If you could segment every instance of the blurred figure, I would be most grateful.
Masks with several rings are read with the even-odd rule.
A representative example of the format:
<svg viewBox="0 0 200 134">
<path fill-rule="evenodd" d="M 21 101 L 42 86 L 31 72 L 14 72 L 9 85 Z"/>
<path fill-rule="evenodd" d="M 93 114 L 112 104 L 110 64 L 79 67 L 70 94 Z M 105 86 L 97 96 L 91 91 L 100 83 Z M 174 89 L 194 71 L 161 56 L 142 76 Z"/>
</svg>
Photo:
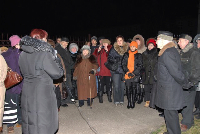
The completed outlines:
<svg viewBox="0 0 200 134">
<path fill-rule="evenodd" d="M 1 54 L 1 48 L 0 50 L 0 77 L 1 75 L 0 80 L 0 133 L 3 132 L 3 123 L 2 125 L 3 121 L 4 105 L 5 93 L 6 89 L 4 83 L 5 77 L 6 79 L 7 71 L 7 64 L 5 60 Z"/>
<path fill-rule="evenodd" d="M 92 55 L 91 54 L 91 50 L 89 46 L 88 45 L 84 45 L 81 49 L 82 53 L 77 59 L 73 76 L 77 81 L 78 94 L 79 106 L 80 107 L 82 107 L 84 105 L 84 101 L 87 100 L 87 105 L 90 106 L 92 105 L 93 99 L 94 98 L 97 96 L 96 83 L 96 79 L 95 77 L 96 71 L 98 67 L 98 63 L 96 62 L 96 58 Z"/>
<path fill-rule="evenodd" d="M 7 51 L 9 49 L 7 47 L 3 46 L 4 47 L 0 47 L 1 51 L 1 53 L 3 53 Z"/>
<path fill-rule="evenodd" d="M 86 41 L 85 44 L 86 45 L 90 46 L 90 42 L 88 41 Z"/>
<path fill-rule="evenodd" d="M 22 74 L 24 78 L 24 82 L 22 96 L 21 100 L 22 114 L 23 121 L 22 122 L 22 134 L 53 134 L 57 131 L 58 127 L 58 113 L 56 96 L 54 92 L 55 87 L 53 84 L 53 79 L 58 79 L 63 76 L 63 70 L 61 66 L 60 60 L 57 56 L 55 50 L 51 46 L 51 45 L 47 43 L 47 39 L 48 33 L 41 29 L 35 29 L 31 31 L 30 36 L 26 36 L 22 38 L 20 44 L 23 51 L 20 56 L 19 63 Z"/>
<path fill-rule="evenodd" d="M 22 122 L 22 118 L 20 104 L 21 97 L 20 95 L 22 90 L 23 82 L 20 83 L 12 87 L 8 90 L 6 90 L 5 105 L 4 115 L 3 119 L 3 123 L 6 123 L 8 128 L 8 132 L 13 132 L 15 123 L 18 122 L 17 127 L 21 127 Z M 12 47 L 7 50 L 6 52 L 2 53 L 2 55 L 5 59 L 7 63 L 8 67 L 9 67 L 13 70 L 12 71 L 16 72 L 21 75 L 21 74 L 18 62 L 21 51 L 20 52 L 20 47 L 19 43 L 21 39 L 18 35 L 14 35 L 9 38 Z M 6 107 L 11 107 L 7 109 Z M 11 111 L 16 111 L 12 113 Z M 5 114 L 8 113 L 10 114 Z M 15 115 L 17 116 L 14 116 Z"/>
</svg>

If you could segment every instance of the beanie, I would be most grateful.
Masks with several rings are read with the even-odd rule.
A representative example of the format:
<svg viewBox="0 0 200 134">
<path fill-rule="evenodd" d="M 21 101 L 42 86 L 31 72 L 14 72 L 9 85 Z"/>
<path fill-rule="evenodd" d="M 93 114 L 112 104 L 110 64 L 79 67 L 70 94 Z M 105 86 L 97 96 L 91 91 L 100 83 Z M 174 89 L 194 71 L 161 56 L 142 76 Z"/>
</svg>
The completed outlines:
<svg viewBox="0 0 200 134">
<path fill-rule="evenodd" d="M 102 43 L 108 43 L 109 46 L 111 42 L 107 39 L 102 39 Z"/>
<path fill-rule="evenodd" d="M 74 46 L 78 52 L 78 45 L 75 43 L 71 43 L 69 46 L 69 50 L 71 53 L 71 50 Z"/>
<path fill-rule="evenodd" d="M 62 36 L 61 41 L 69 42 L 69 39 L 67 37 L 63 37 Z"/>
<path fill-rule="evenodd" d="M 173 34 L 171 32 L 167 31 L 159 31 L 158 34 L 157 38 L 160 38 L 165 40 L 172 41 L 173 39 Z"/>
<path fill-rule="evenodd" d="M 92 36 L 94 37 L 91 37 L 91 42 L 93 39 L 97 41 L 97 37 L 96 36 Z"/>
<path fill-rule="evenodd" d="M 148 46 L 151 42 L 154 46 L 155 47 L 157 47 L 156 42 L 154 38 L 149 38 L 147 41 L 146 45 Z"/>
<path fill-rule="evenodd" d="M 136 41 L 132 41 L 130 44 L 130 48 L 131 46 L 135 46 L 138 50 L 138 45 Z"/>
<path fill-rule="evenodd" d="M 91 52 L 90 46 L 86 45 L 85 45 L 81 48 L 81 52 L 84 50 L 88 50 L 90 54 Z"/>
<path fill-rule="evenodd" d="M 21 38 L 17 35 L 14 35 L 9 38 L 9 39 L 11 43 L 11 45 L 12 47 L 16 45 L 20 42 Z"/>
<path fill-rule="evenodd" d="M 181 34 L 179 38 L 190 40 L 188 41 L 191 42 L 192 41 L 192 37 L 190 35 L 186 34 Z"/>
</svg>

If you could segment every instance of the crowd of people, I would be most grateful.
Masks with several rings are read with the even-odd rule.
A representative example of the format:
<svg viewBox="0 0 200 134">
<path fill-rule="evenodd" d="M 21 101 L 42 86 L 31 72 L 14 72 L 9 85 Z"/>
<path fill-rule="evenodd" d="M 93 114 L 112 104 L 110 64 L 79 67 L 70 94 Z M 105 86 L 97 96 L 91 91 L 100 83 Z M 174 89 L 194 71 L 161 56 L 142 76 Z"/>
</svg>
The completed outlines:
<svg viewBox="0 0 200 134">
<path fill-rule="evenodd" d="M 165 118 L 167 130 L 166 134 L 178 134 L 191 128 L 194 124 L 194 117 L 200 120 L 200 90 L 199 86 L 200 76 L 200 34 L 197 34 L 192 41 L 192 37 L 187 34 L 181 34 L 178 39 L 174 39 L 172 33 L 168 31 L 159 31 L 156 39 L 154 38 L 149 38 L 145 41 L 142 35 L 137 34 L 131 39 L 125 41 L 124 37 L 120 35 L 116 37 L 116 42 L 112 43 L 108 38 L 92 36 L 91 42 L 87 42 L 80 49 L 77 44 L 69 41 L 68 37 L 57 38 L 57 40 L 48 39 L 48 34 L 45 30 L 39 29 L 33 29 L 29 36 L 25 36 L 21 38 L 17 35 L 12 35 L 9 39 L 11 43 L 11 48 L 1 47 L 0 56 L 0 133 L 3 129 L 2 124 L 7 124 L 8 133 L 14 132 L 14 124 L 17 127 L 22 127 L 23 134 L 55 134 L 58 130 L 58 114 L 61 106 L 66 107 L 70 104 L 78 103 L 79 108 L 83 106 L 85 101 L 87 101 L 87 106 L 91 107 L 93 105 L 93 99 L 98 99 L 100 104 L 104 102 L 103 95 L 107 95 L 108 102 L 112 102 L 117 106 L 127 105 L 127 109 L 135 109 L 135 103 L 140 104 L 145 101 L 144 107 L 151 107 L 161 112 L 160 116 Z M 6 90 L 4 83 L 7 73 L 8 67 L 23 77 L 23 81 Z M 179 112 L 184 117 L 179 124 Z M 128 103 L 124 105 L 124 98 L 127 98 Z M 196 110 L 193 110 L 195 106 Z"/>
</svg>

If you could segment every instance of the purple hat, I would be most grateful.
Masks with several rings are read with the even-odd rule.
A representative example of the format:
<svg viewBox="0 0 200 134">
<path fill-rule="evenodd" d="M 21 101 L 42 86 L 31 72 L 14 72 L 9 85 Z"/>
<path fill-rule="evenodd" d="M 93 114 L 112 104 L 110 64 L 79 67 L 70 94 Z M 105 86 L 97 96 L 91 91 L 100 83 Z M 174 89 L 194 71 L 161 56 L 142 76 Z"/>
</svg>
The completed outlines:
<svg viewBox="0 0 200 134">
<path fill-rule="evenodd" d="M 9 38 L 9 39 L 11 43 L 11 45 L 12 47 L 19 43 L 21 39 L 18 35 L 14 35 Z"/>
</svg>

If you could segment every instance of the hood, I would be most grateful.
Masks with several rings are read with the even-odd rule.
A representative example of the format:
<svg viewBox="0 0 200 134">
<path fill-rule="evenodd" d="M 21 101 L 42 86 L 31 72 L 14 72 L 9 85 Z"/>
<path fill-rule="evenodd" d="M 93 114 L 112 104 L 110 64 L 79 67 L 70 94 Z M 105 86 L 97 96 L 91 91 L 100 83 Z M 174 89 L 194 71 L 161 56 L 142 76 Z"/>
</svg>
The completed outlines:
<svg viewBox="0 0 200 134">
<path fill-rule="evenodd" d="M 133 37 L 133 41 L 136 41 L 136 38 L 139 38 L 141 43 L 139 47 L 138 45 L 138 50 L 143 49 L 145 47 L 144 38 L 143 39 L 142 35 L 138 34 Z"/>
<path fill-rule="evenodd" d="M 200 39 L 200 34 L 198 34 L 194 37 L 193 42 L 193 44 L 196 49 L 197 47 L 197 42 L 196 41 L 199 37 Z"/>
<path fill-rule="evenodd" d="M 25 36 L 21 39 L 20 43 L 21 49 L 26 52 L 28 53 L 39 52 L 43 51 L 50 52 L 53 54 L 54 54 L 54 50 L 52 46 L 48 43 L 43 41 L 43 40 L 36 39 L 29 36 Z"/>
</svg>

